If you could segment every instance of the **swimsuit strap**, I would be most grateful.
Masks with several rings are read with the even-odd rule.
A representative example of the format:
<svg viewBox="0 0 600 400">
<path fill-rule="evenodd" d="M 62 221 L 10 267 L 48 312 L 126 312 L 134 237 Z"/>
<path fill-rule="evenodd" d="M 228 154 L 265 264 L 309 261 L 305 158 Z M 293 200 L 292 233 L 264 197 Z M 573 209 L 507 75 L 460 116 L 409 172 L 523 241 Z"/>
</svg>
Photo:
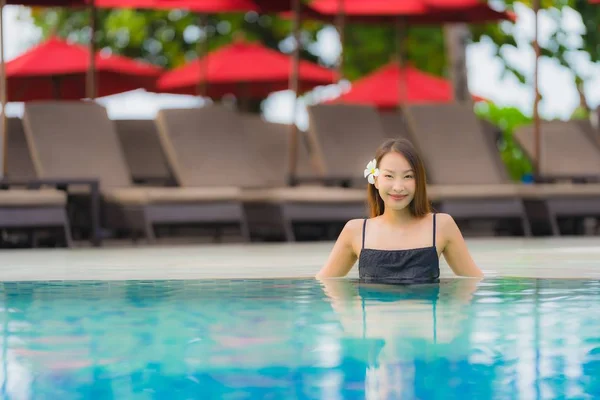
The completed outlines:
<svg viewBox="0 0 600 400">
<path fill-rule="evenodd" d="M 362 236 L 362 245 L 361 250 L 364 249 L 365 239 L 365 234 L 367 219 L 365 218 L 363 223 Z"/>
<path fill-rule="evenodd" d="M 436 215 L 434 212 L 433 217 L 433 247 L 437 246 L 436 245 Z"/>
</svg>

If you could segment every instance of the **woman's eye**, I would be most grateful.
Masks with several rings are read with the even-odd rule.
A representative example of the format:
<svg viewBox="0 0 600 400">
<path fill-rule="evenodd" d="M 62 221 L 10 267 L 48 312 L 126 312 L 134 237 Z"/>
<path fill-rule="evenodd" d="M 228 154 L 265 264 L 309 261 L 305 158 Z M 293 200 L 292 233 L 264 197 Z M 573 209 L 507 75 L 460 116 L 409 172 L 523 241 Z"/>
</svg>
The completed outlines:
<svg viewBox="0 0 600 400">
<path fill-rule="evenodd" d="M 404 178 L 408 179 L 412 179 L 413 177 L 413 175 L 408 175 Z"/>
</svg>

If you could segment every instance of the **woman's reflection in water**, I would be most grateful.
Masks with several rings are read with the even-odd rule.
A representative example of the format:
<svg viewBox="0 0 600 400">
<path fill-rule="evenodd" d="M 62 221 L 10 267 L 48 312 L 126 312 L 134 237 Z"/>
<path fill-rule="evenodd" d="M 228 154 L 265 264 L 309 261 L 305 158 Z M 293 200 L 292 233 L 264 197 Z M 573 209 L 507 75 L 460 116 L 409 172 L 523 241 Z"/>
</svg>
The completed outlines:
<svg viewBox="0 0 600 400">
<path fill-rule="evenodd" d="M 334 278 L 320 280 L 322 287 L 342 327 L 343 333 L 340 343 L 343 353 L 345 369 L 356 369 L 361 365 L 366 368 L 365 375 L 347 374 L 345 385 L 364 391 L 367 399 L 395 398 L 399 395 L 411 397 L 415 396 L 416 386 L 426 384 L 417 372 L 417 365 L 430 362 L 440 356 L 439 351 L 461 352 L 461 344 L 468 344 L 468 319 L 471 300 L 480 280 L 476 278 L 439 280 L 432 282 L 368 282 Z M 433 376 L 432 371 L 425 371 L 427 375 Z"/>
</svg>

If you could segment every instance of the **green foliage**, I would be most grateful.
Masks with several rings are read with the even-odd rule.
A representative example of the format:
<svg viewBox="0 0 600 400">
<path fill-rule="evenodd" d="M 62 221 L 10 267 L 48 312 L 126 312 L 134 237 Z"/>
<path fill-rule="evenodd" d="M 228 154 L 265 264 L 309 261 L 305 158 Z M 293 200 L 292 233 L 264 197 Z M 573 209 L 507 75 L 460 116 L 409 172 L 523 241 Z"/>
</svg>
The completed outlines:
<svg viewBox="0 0 600 400">
<path fill-rule="evenodd" d="M 502 159 L 505 164 L 512 179 L 519 180 L 525 175 L 532 172 L 533 169 L 530 161 L 517 144 L 513 137 L 514 130 L 520 126 L 532 124 L 532 119 L 526 116 L 518 109 L 514 107 L 499 107 L 492 103 L 478 103 L 475 108 L 476 114 L 481 118 L 490 122 L 502 130 L 502 137 L 499 143 L 499 147 Z"/>
<path fill-rule="evenodd" d="M 200 22 L 197 15 L 180 10 L 164 11 L 136 10 L 98 10 L 97 43 L 99 48 L 110 48 L 113 52 L 131 57 L 143 59 L 164 67 L 177 66 L 196 56 Z M 349 23 L 345 30 L 344 75 L 351 81 L 371 72 L 396 57 L 397 47 L 395 26 L 363 26 Z M 258 16 L 254 13 L 211 16 L 208 18 L 209 48 L 213 49 L 231 41 L 234 32 L 244 32 L 247 38 L 261 40 L 269 47 L 278 48 L 279 43 L 290 34 L 291 22 L 273 15 Z M 408 59 L 419 68 L 438 75 L 446 75 L 446 59 L 443 33 L 440 27 L 414 26 L 408 29 L 405 43 Z M 89 10 L 58 9 L 35 9 L 34 14 L 35 24 L 41 27 L 45 38 L 53 33 L 85 43 L 89 40 Z M 589 4 L 588 0 L 543 0 L 542 4 L 558 22 L 562 16 L 562 7 L 569 6 L 580 12 L 587 29 L 581 49 L 589 54 L 592 61 L 600 60 L 600 31 L 596 28 L 600 23 L 600 7 Z M 525 84 L 525 76 L 502 58 L 501 47 L 516 46 L 510 23 L 498 24 L 473 24 L 471 28 L 474 42 L 488 36 L 497 46 L 497 55 L 505 61 L 506 71 L 513 74 Z M 567 34 L 559 27 L 552 35 L 548 45 L 542 49 L 544 56 L 555 58 L 564 66 L 573 69 L 568 60 Z M 320 22 L 303 22 L 303 42 L 305 48 L 316 40 L 316 33 L 324 26 Z M 509 11 L 513 8 L 515 0 L 500 0 Z M 304 49 L 302 57 L 315 60 L 315 56 Z M 522 2 L 530 6 L 531 0 Z"/>
<path fill-rule="evenodd" d="M 344 54 L 344 76 L 350 80 L 354 80 L 370 73 L 385 64 L 398 58 L 397 32 L 395 26 L 381 26 L 350 24 L 346 28 Z M 408 27 L 404 43 L 406 58 L 418 68 L 437 75 L 443 76 L 445 72 L 446 62 L 443 33 L 440 27 L 416 27 Z"/>
<path fill-rule="evenodd" d="M 182 10 L 162 11 L 138 10 L 98 10 L 96 39 L 98 48 L 110 49 L 114 53 L 145 60 L 166 68 L 176 67 L 197 56 L 202 32 L 199 16 Z M 344 69 L 343 74 L 347 79 L 355 80 L 373 71 L 397 57 L 398 50 L 395 26 L 348 24 L 345 30 Z M 580 90 L 587 78 L 570 63 L 569 53 L 580 50 L 587 52 L 594 63 L 600 60 L 600 6 L 589 4 L 588 0 L 542 0 L 542 7 L 548 9 L 552 18 L 560 22 L 564 7 L 568 6 L 579 12 L 586 27 L 582 45 L 575 49 L 567 45 L 572 38 L 559 26 L 552 34 L 549 41 L 542 50 L 543 55 L 557 60 L 564 66 L 575 72 L 575 83 Z M 255 13 L 210 15 L 208 19 L 208 48 L 212 50 L 232 41 L 234 35 L 241 32 L 250 40 L 260 40 L 269 47 L 278 48 L 283 39 L 289 37 L 292 25 L 291 21 L 272 15 L 259 16 Z M 441 76 L 448 76 L 443 30 L 439 27 L 425 26 L 409 26 L 404 41 L 408 62 L 423 70 Z M 33 13 L 35 24 L 41 28 L 45 38 L 54 33 L 86 44 L 89 39 L 89 10 L 59 9 L 35 9 Z M 521 82 L 526 83 L 525 75 L 503 58 L 502 48 L 516 46 L 511 23 L 505 22 L 501 24 L 475 24 L 471 26 L 472 40 L 476 42 L 488 37 L 497 45 L 497 54 L 504 63 L 506 73 L 514 74 Z M 306 20 L 302 25 L 302 58 L 317 61 L 317 57 L 307 50 L 316 40 L 316 35 L 324 27 L 322 23 Z M 503 4 L 508 10 L 512 10 L 517 0 L 495 0 L 496 4 Z M 531 6 L 531 0 L 523 0 L 523 4 Z"/>
<path fill-rule="evenodd" d="M 96 44 L 98 49 L 103 49 L 132 58 L 142 59 L 165 68 L 177 67 L 198 56 L 202 22 L 200 16 L 181 10 L 163 11 L 115 9 L 116 10 L 97 10 Z M 395 26 L 381 26 L 349 24 L 346 28 L 344 55 L 344 78 L 355 80 L 397 58 L 398 48 Z M 248 40 L 259 40 L 267 46 L 277 50 L 282 40 L 291 35 L 292 21 L 271 15 L 258 16 L 254 13 L 212 15 L 207 17 L 208 49 L 212 50 L 232 41 L 234 35 L 242 33 Z M 446 61 L 443 33 L 441 27 L 409 27 L 404 42 L 408 60 L 418 68 L 440 76 L 445 75 Z M 34 9 L 33 16 L 35 24 L 41 28 L 45 39 L 53 34 L 85 44 L 89 42 L 90 32 L 90 19 L 89 10 L 76 10 L 64 8 L 50 9 Z M 318 62 L 317 57 L 307 50 L 316 40 L 317 33 L 324 27 L 323 23 L 312 21 L 302 21 L 302 47 L 301 58 Z"/>
<path fill-rule="evenodd" d="M 583 82 L 590 78 L 581 73 L 568 56 L 576 51 L 584 51 L 588 53 L 592 62 L 600 61 L 600 20 L 600 7 L 589 3 L 589 0 L 541 0 L 541 6 L 556 23 L 556 28 L 551 34 L 548 41 L 541 49 L 542 56 L 556 60 L 563 66 L 571 70 L 574 74 L 574 84 L 581 88 Z M 527 81 L 522 72 L 512 66 L 503 56 L 501 49 L 505 47 L 516 47 L 515 39 L 512 33 L 512 24 L 505 23 L 496 25 L 472 26 L 473 41 L 478 42 L 484 37 L 488 37 L 497 45 L 496 54 L 503 62 L 507 73 L 511 73 L 523 83 Z M 566 6 L 580 13 L 587 32 L 582 35 L 582 45 L 578 47 L 573 47 L 573 35 L 565 31 L 561 22 Z M 519 2 L 532 8 L 532 0 L 502 0 L 506 9 L 512 10 L 515 3 Z M 586 97 L 582 96 L 584 102 Z"/>
<path fill-rule="evenodd" d="M 198 56 L 198 45 L 204 36 L 203 23 L 200 15 L 181 10 L 162 11 L 144 10 L 114 9 L 114 10 L 97 10 L 97 21 L 96 44 L 99 49 L 109 49 L 114 53 L 133 58 L 142 59 L 163 67 L 170 68 L 178 66 Z M 208 32 L 208 49 L 211 50 L 231 42 L 235 33 L 241 33 L 249 40 L 261 40 L 266 46 L 277 49 L 280 42 L 291 34 L 291 22 L 276 16 L 264 15 L 260 16 L 253 12 L 244 14 L 206 15 L 206 32 Z M 53 34 L 71 39 L 84 44 L 89 42 L 90 32 L 90 18 L 88 10 L 58 9 L 34 9 L 33 16 L 35 24 L 41 28 L 45 38 Z M 316 41 L 316 32 L 321 28 L 321 24 L 305 24 L 303 32 L 304 44 Z M 305 50 L 301 53 L 303 58 L 316 60 L 316 56 Z"/>
</svg>

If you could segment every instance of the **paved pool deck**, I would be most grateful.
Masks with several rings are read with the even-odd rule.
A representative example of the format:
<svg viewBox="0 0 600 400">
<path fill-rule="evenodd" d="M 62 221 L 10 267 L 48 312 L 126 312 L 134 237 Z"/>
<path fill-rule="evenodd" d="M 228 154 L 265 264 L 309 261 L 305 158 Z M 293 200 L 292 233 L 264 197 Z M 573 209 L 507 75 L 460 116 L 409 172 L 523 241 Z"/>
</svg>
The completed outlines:
<svg viewBox="0 0 600 400">
<path fill-rule="evenodd" d="M 274 244 L 198 244 L 95 248 L 4 250 L 0 251 L 0 281 L 92 280 L 237 279 L 276 278 L 311 278 L 326 260 L 334 242 L 312 243 Z M 569 279 L 600 279 L 600 237 L 521 239 L 506 238 L 468 239 L 467 243 L 474 259 L 488 277 L 502 276 Z M 454 275 L 442 257 L 442 277 L 450 277 Z M 356 278 L 357 272 L 355 267 L 348 276 Z"/>
</svg>

